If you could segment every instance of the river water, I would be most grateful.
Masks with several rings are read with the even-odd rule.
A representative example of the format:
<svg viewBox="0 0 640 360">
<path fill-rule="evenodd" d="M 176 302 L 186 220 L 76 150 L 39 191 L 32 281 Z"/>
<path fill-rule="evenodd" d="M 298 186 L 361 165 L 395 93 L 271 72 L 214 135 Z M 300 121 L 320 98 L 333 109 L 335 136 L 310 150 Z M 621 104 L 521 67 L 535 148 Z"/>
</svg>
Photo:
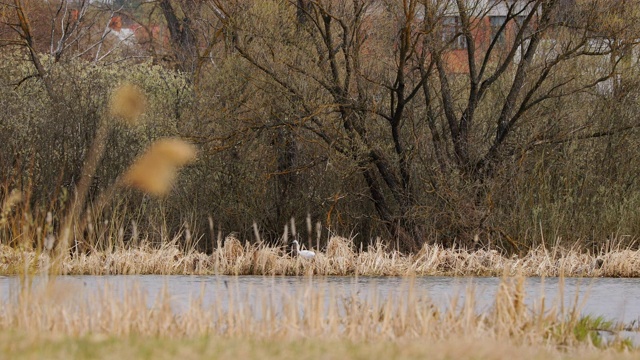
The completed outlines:
<svg viewBox="0 0 640 360">
<path fill-rule="evenodd" d="M 410 279 L 390 277 L 314 277 L 212 276 L 191 276 L 121 275 L 116 276 L 58 276 L 54 280 L 90 294 L 99 294 L 107 285 L 114 294 L 123 294 L 134 287 L 146 294 L 149 306 L 153 305 L 162 293 L 169 296 L 173 310 L 180 313 L 189 307 L 193 299 L 199 298 L 204 306 L 213 305 L 227 307 L 229 301 L 242 301 L 253 302 L 257 297 L 266 294 L 294 294 L 313 289 L 324 289 L 327 297 L 344 298 L 356 296 L 362 299 L 376 299 L 378 304 L 390 297 L 397 300 L 412 291 L 420 296 L 424 296 L 443 310 L 451 306 L 453 299 L 462 304 L 472 288 L 477 312 L 488 311 L 494 302 L 501 279 L 493 277 L 421 277 Z M 527 278 L 525 284 L 525 302 L 530 308 L 537 305 L 544 294 L 546 307 L 563 304 L 568 308 L 578 303 L 582 315 L 595 315 L 626 324 L 636 324 L 640 318 L 640 278 L 564 278 Z M 0 277 L 0 299 L 7 302 L 20 286 L 19 277 Z M 35 278 L 34 286 L 44 282 L 47 278 Z"/>
</svg>

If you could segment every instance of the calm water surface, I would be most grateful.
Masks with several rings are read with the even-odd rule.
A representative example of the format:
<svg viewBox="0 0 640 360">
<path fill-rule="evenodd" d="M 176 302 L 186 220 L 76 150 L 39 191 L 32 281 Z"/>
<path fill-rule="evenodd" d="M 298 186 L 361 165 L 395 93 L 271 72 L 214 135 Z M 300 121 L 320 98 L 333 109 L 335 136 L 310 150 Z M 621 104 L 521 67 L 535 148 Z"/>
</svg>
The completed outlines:
<svg viewBox="0 0 640 360">
<path fill-rule="evenodd" d="M 421 277 L 411 280 L 389 277 L 313 277 L 211 276 L 191 276 L 122 275 L 118 276 L 58 276 L 56 282 L 71 285 L 72 291 L 82 291 L 88 294 L 100 294 L 108 285 L 117 295 L 136 287 L 146 293 L 149 306 L 153 305 L 164 290 L 168 294 L 174 311 L 181 312 L 189 307 L 193 299 L 200 298 L 204 306 L 228 306 L 228 301 L 254 303 L 256 298 L 266 294 L 277 300 L 288 294 L 302 293 L 311 289 L 325 290 L 325 296 L 339 299 L 354 296 L 364 299 L 383 301 L 389 298 L 400 299 L 408 295 L 411 281 L 414 294 L 427 298 L 442 309 L 450 307 L 453 299 L 462 304 L 469 291 L 473 288 L 477 312 L 488 311 L 494 301 L 501 279 L 493 277 Z M 526 293 L 525 301 L 531 307 L 539 305 L 544 294 L 546 307 L 563 302 L 566 307 L 575 304 L 577 297 L 583 315 L 590 314 L 629 324 L 640 319 L 640 279 L 610 278 L 565 278 L 563 286 L 559 278 L 526 278 Z M 20 284 L 18 277 L 0 277 L 0 299 L 7 302 Z M 34 286 L 40 286 L 46 278 L 35 278 Z"/>
</svg>

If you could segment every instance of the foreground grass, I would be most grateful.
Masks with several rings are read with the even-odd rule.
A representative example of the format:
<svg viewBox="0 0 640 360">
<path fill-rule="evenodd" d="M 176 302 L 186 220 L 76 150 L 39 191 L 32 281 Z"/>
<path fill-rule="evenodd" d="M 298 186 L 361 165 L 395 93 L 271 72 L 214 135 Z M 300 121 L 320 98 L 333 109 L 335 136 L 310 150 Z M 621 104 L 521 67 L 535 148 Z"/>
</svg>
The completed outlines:
<svg viewBox="0 0 640 360">
<path fill-rule="evenodd" d="M 288 340 L 227 339 L 211 337 L 205 337 L 190 339 L 173 339 L 135 336 L 125 338 L 90 336 L 76 338 L 70 337 L 35 337 L 31 335 L 11 333 L 0 334 L 0 349 L 6 358 L 15 359 L 150 359 L 264 359 L 293 360 L 318 359 L 513 359 L 638 359 L 638 353 L 583 348 L 570 352 L 566 352 L 546 347 L 523 346 L 500 341 L 477 339 L 455 339 L 433 343 L 421 341 L 405 342 L 358 342 L 334 340 L 310 339 L 292 341 Z"/>
<path fill-rule="evenodd" d="M 628 249 L 614 249 L 598 254 L 592 254 L 576 249 L 557 248 L 549 250 L 543 247 L 532 250 L 520 257 L 516 256 L 506 257 L 493 250 L 468 251 L 463 249 L 446 249 L 440 246 L 425 244 L 417 254 L 404 254 L 389 250 L 380 244 L 356 252 L 350 240 L 342 237 L 334 237 L 329 240 L 327 247 L 312 260 L 300 259 L 290 255 L 286 246 L 270 246 L 262 244 L 242 244 L 236 238 L 226 242 L 211 254 L 183 250 L 170 241 L 158 248 L 143 245 L 133 248 L 115 248 L 109 251 L 94 251 L 68 257 L 56 268 L 57 273 L 81 275 L 86 274 L 100 275 L 113 274 L 204 274 L 247 275 L 327 275 L 402 276 L 447 275 L 454 276 L 513 276 L 517 274 L 528 276 L 615 277 L 640 277 L 640 251 Z M 52 259 L 46 252 L 21 249 L 0 245 L 0 274 L 51 272 Z"/>
<path fill-rule="evenodd" d="M 0 353 L 10 359 L 70 358 L 121 359 L 125 358 L 156 359 L 182 358 L 297 359 L 369 359 L 373 358 L 410 359 L 416 358 L 447 359 L 469 358 L 474 359 L 576 359 L 639 358 L 640 350 L 633 348 L 627 340 L 617 338 L 606 342 L 599 341 L 597 330 L 604 328 L 618 329 L 599 318 L 581 318 L 577 307 L 558 307 L 541 299 L 530 309 L 525 304 L 524 277 L 503 279 L 490 310 L 477 314 L 473 290 L 468 291 L 462 304 L 453 299 L 447 308 L 436 307 L 408 281 L 409 292 L 390 296 L 386 299 L 361 298 L 356 294 L 337 298 L 329 288 L 319 288 L 311 283 L 294 293 L 272 289 L 267 292 L 238 295 L 231 291 L 223 296 L 225 301 L 203 306 L 202 299 L 194 299 L 189 308 L 179 314 L 172 309 L 169 293 L 161 292 L 153 305 L 148 303 L 145 294 L 135 287 L 122 292 L 115 292 L 108 286 L 96 293 L 87 293 L 82 286 L 57 281 L 53 277 L 47 282 L 31 285 L 26 280 L 20 288 L 10 290 L 0 311 Z"/>
</svg>

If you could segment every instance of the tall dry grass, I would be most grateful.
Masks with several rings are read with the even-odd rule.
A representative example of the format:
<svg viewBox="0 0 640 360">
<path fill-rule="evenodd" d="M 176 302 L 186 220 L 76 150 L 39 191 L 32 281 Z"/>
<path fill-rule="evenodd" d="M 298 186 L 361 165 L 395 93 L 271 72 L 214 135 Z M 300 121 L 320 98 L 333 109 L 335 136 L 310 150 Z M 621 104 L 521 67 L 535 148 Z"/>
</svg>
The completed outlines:
<svg viewBox="0 0 640 360">
<path fill-rule="evenodd" d="M 106 250 L 97 250 L 87 253 L 77 253 L 63 260 L 60 271 L 64 274 L 216 274 L 239 275 L 304 275 L 421 276 L 438 275 L 461 276 L 497 276 L 522 274 L 526 276 L 617 277 L 640 277 L 640 252 L 628 249 L 614 249 L 598 254 L 592 254 L 576 249 L 556 249 L 552 252 L 541 246 L 522 256 L 504 256 L 496 251 L 452 249 L 447 249 L 437 245 L 424 245 L 417 254 L 405 254 L 388 250 L 381 242 L 360 251 L 354 250 L 350 239 L 335 236 L 330 239 L 325 251 L 317 252 L 316 257 L 310 260 L 298 258 L 291 253 L 288 246 L 273 246 L 262 243 L 244 243 L 234 237 L 228 237 L 211 255 L 179 246 L 180 239 L 176 238 L 159 246 L 152 246 L 142 241 L 133 246 L 114 246 Z M 51 256 L 46 250 L 31 250 L 0 245 L 0 273 L 7 274 L 50 272 Z"/>
</svg>

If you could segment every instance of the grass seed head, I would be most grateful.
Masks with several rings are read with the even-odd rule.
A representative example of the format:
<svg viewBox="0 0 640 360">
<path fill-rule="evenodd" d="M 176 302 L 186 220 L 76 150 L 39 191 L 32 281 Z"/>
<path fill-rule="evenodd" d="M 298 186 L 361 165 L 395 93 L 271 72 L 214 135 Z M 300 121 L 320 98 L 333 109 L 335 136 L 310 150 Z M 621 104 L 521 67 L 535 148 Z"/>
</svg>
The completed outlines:
<svg viewBox="0 0 640 360">
<path fill-rule="evenodd" d="M 170 138 L 156 141 L 148 150 L 133 163 L 124 176 L 124 183 L 129 186 L 134 187 L 147 193 L 157 196 L 163 196 L 169 191 L 176 177 L 180 166 L 184 165 L 194 159 L 196 155 L 196 150 L 194 146 L 179 139 Z"/>
<path fill-rule="evenodd" d="M 170 163 L 174 166 L 182 166 L 192 161 L 196 155 L 196 150 L 194 146 L 182 140 L 175 138 L 165 138 L 157 141 L 154 145 L 154 150 L 158 156 L 163 158 L 166 162 Z"/>
<path fill-rule="evenodd" d="M 128 125 L 133 126 L 137 124 L 141 115 L 145 110 L 146 106 L 146 97 L 140 88 L 129 83 L 125 83 L 116 89 L 112 94 L 109 108 L 112 115 L 124 121 Z"/>
<path fill-rule="evenodd" d="M 9 193 L 6 197 L 0 209 L 0 225 L 6 224 L 8 214 L 12 209 L 15 205 L 22 201 L 22 193 L 18 190 L 15 189 Z"/>
</svg>

